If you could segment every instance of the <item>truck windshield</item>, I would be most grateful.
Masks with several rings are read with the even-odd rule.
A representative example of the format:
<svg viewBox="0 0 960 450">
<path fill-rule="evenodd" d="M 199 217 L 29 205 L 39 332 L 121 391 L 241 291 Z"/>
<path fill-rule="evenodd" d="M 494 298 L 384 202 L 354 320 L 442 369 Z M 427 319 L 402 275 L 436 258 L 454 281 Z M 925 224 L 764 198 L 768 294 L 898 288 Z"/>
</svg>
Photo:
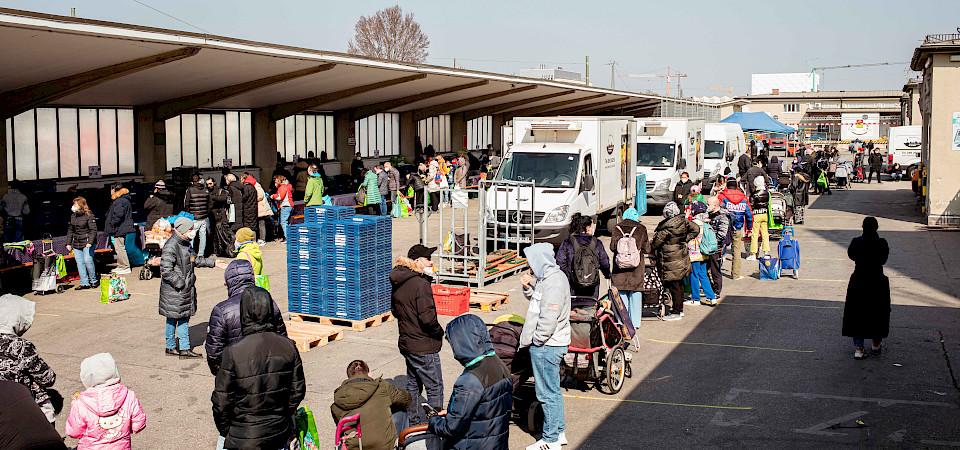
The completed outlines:
<svg viewBox="0 0 960 450">
<path fill-rule="evenodd" d="M 537 187 L 558 188 L 569 188 L 574 186 L 578 177 L 579 155 L 559 153 L 537 153 L 519 152 L 509 154 L 502 163 L 495 179 L 500 180 L 535 182 Z"/>
<path fill-rule="evenodd" d="M 648 167 L 672 167 L 674 163 L 674 159 L 676 152 L 675 144 L 657 143 L 637 143 L 637 150 L 638 165 Z"/>
<path fill-rule="evenodd" d="M 705 146 L 704 159 L 719 159 L 723 158 L 724 152 L 724 141 L 716 140 L 705 140 Z"/>
</svg>

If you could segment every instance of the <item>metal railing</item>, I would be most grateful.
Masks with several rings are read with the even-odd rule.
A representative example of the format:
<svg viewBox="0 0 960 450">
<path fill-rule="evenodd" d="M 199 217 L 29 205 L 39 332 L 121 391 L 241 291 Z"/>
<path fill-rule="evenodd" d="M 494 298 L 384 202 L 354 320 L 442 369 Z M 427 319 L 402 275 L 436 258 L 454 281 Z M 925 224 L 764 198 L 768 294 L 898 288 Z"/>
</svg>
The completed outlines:
<svg viewBox="0 0 960 450">
<path fill-rule="evenodd" d="M 960 33 L 952 33 L 950 34 L 931 34 L 926 36 L 924 43 L 931 43 L 942 42 L 947 41 L 960 40 Z"/>
</svg>

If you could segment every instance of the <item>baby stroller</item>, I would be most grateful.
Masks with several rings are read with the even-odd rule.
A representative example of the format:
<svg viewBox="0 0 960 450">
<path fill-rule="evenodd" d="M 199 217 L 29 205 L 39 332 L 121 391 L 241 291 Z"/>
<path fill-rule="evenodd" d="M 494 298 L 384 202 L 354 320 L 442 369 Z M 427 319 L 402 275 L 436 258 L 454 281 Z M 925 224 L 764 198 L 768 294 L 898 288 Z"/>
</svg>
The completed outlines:
<svg viewBox="0 0 960 450">
<path fill-rule="evenodd" d="M 150 280 L 155 276 L 154 272 L 154 268 L 159 268 L 162 250 L 167 241 L 172 235 L 172 229 L 170 223 L 167 219 L 159 219 L 153 226 L 152 230 L 144 232 L 144 247 L 147 252 L 147 256 L 139 273 L 139 279 L 144 280 Z"/>
<path fill-rule="evenodd" d="M 786 201 L 783 194 L 774 190 L 769 190 L 769 197 L 768 220 L 768 228 L 771 239 L 779 239 L 785 225 L 786 205 Z"/>
<path fill-rule="evenodd" d="M 853 171 L 852 165 L 849 161 L 845 161 L 837 165 L 835 176 L 837 188 L 841 188 L 850 189 L 850 175 Z"/>
<path fill-rule="evenodd" d="M 625 351 L 626 342 L 623 332 L 622 324 L 617 321 L 613 312 L 603 307 L 597 299 L 590 297 L 573 297 L 570 316 L 571 336 L 571 343 L 561 362 L 561 374 L 583 382 L 593 382 L 596 388 L 602 392 L 602 386 L 606 385 L 609 394 L 616 394 L 622 389 L 624 378 L 630 376 L 631 366 Z"/>
<path fill-rule="evenodd" d="M 493 324 L 488 325 L 492 344 L 497 355 L 504 363 L 511 372 L 514 384 L 513 393 L 513 407 L 514 421 L 522 428 L 533 434 L 540 433 L 543 422 L 543 411 L 542 404 L 537 400 L 534 385 L 528 381 L 532 375 L 532 369 L 528 348 L 520 349 L 520 338 L 525 318 L 514 314 L 508 314 L 498 317 Z"/>
<path fill-rule="evenodd" d="M 34 292 L 40 295 L 44 295 L 50 292 L 59 293 L 63 292 L 63 286 L 58 285 L 57 281 L 60 277 L 59 271 L 57 265 L 57 260 L 59 256 L 55 251 L 52 237 L 48 234 L 45 234 L 42 240 L 31 244 L 33 249 L 28 248 L 28 253 L 32 254 L 33 260 L 33 275 L 32 288 Z"/>
<path fill-rule="evenodd" d="M 642 302 L 644 309 L 648 308 L 655 309 L 655 316 L 662 320 L 666 309 L 670 307 L 671 301 L 670 294 L 668 290 L 664 288 L 657 259 L 653 254 L 644 255 L 645 260 L 644 281 L 644 289 L 642 292 Z"/>
</svg>

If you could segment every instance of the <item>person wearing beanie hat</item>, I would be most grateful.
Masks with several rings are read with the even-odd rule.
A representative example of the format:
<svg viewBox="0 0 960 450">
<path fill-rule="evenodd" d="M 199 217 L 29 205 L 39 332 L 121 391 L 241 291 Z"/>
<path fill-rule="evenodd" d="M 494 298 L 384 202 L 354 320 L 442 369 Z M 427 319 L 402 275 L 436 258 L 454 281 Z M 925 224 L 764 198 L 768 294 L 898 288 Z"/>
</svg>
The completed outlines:
<svg viewBox="0 0 960 450">
<path fill-rule="evenodd" d="M 223 261 L 197 256 L 191 248 L 191 244 L 198 231 L 194 221 L 185 217 L 179 217 L 174 223 L 174 233 L 162 249 L 160 262 L 161 276 L 159 303 L 159 314 L 166 318 L 165 334 L 167 355 L 178 356 L 182 359 L 197 358 L 203 356 L 192 351 L 189 336 L 189 318 L 196 313 L 197 303 L 195 267 L 217 267 L 225 270 L 226 265 Z M 179 337 L 179 351 L 176 345 Z"/>
<path fill-rule="evenodd" d="M 164 180 L 160 180 L 155 183 L 155 188 L 144 203 L 144 208 L 147 213 L 145 227 L 146 230 L 152 230 L 153 226 L 159 219 L 169 217 L 173 215 L 173 193 L 167 189 Z"/>
<path fill-rule="evenodd" d="M 131 434 L 138 433 L 146 427 L 146 416 L 135 393 L 120 383 L 120 376 L 116 362 L 110 353 L 99 353 L 83 360 L 80 366 L 80 378 L 86 390 L 75 395 L 65 427 L 66 435 L 79 440 L 77 448 L 131 449 Z"/>
<path fill-rule="evenodd" d="M 671 313 L 665 316 L 662 320 L 680 320 L 683 316 L 683 294 L 684 280 L 692 271 L 689 250 L 686 243 L 697 237 L 700 233 L 700 227 L 680 214 L 680 210 L 676 203 L 670 202 L 664 208 L 663 214 L 665 219 L 658 224 L 653 236 L 651 247 L 654 251 L 659 251 L 659 262 L 662 269 L 662 277 L 664 288 L 670 292 L 672 303 Z"/>
<path fill-rule="evenodd" d="M 254 271 L 255 276 L 263 275 L 263 269 L 262 252 L 256 238 L 254 231 L 245 227 L 238 230 L 235 234 L 236 239 L 234 246 L 237 253 L 236 259 L 249 261 Z"/>
<path fill-rule="evenodd" d="M 700 184 L 696 184 L 691 186 L 689 195 L 688 195 L 686 200 L 685 205 L 691 205 L 695 202 L 705 202 L 704 197 L 702 194 L 702 189 Z"/>
</svg>

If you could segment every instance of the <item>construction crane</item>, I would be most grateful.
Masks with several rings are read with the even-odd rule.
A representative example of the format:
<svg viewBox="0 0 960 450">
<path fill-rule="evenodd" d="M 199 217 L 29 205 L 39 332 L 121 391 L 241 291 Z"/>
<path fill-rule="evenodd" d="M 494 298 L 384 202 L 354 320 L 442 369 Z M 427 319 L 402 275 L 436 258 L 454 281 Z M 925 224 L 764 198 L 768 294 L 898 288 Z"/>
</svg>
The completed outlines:
<svg viewBox="0 0 960 450">
<path fill-rule="evenodd" d="M 678 89 L 679 87 L 680 79 L 688 76 L 685 74 L 681 74 L 677 73 L 671 74 L 671 69 L 668 65 L 666 74 L 633 74 L 621 75 L 621 77 L 638 78 L 666 78 L 667 84 L 667 89 L 666 93 L 667 97 L 670 97 L 671 87 L 671 78 L 677 78 Z"/>
<path fill-rule="evenodd" d="M 728 93 L 732 98 L 734 91 L 733 87 L 728 88 L 730 89 L 725 89 L 721 87 L 707 87 L 708 90 L 710 90 Z"/>
<path fill-rule="evenodd" d="M 901 65 L 908 64 L 908 62 L 884 62 L 882 63 L 878 63 L 856 64 L 835 66 L 813 67 L 811 71 L 812 87 L 811 92 L 816 92 L 816 71 L 821 70 L 821 79 L 825 70 L 826 70 L 857 68 L 878 66 L 897 65 Z"/>
</svg>

